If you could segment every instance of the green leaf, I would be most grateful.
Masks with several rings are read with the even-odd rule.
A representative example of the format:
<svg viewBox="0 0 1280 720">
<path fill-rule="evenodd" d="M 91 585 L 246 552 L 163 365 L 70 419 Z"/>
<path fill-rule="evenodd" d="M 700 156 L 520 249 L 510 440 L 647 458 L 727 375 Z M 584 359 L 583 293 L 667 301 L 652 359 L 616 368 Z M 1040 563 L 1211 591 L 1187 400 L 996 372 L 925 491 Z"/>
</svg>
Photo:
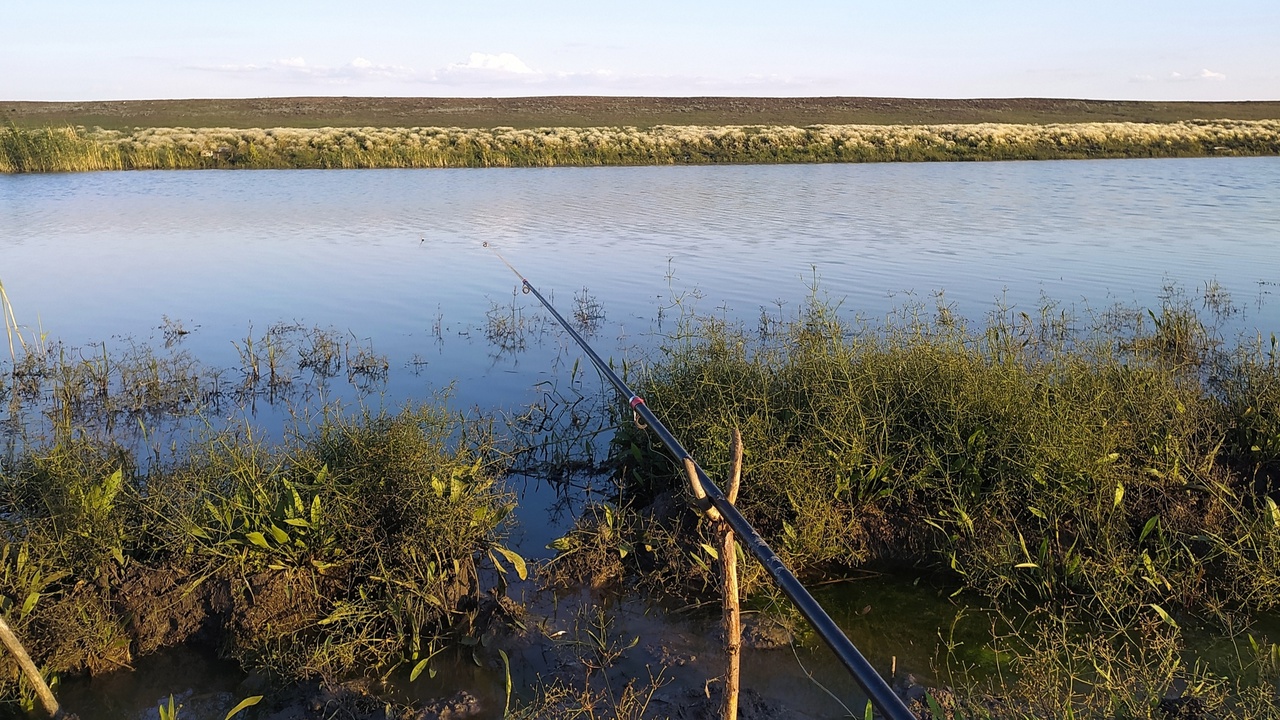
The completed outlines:
<svg viewBox="0 0 1280 720">
<path fill-rule="evenodd" d="M 319 526 L 322 517 L 321 512 L 321 502 L 320 495 L 318 494 L 313 497 L 310 510 L 310 521 L 313 526 Z"/>
<path fill-rule="evenodd" d="M 429 657 L 422 660 L 415 665 L 410 674 L 410 681 L 413 682 L 419 677 L 423 670 L 427 668 L 432 658 Z"/>
<path fill-rule="evenodd" d="M 269 529 L 272 536 L 275 541 L 280 544 L 286 544 L 289 540 L 289 536 L 287 532 L 272 523 Z"/>
<path fill-rule="evenodd" d="M 1142 543 L 1150 533 L 1158 527 L 1159 523 L 1159 516 L 1157 515 L 1151 517 L 1144 526 L 1137 542 Z"/>
<path fill-rule="evenodd" d="M 714 547 L 709 544 L 705 543 L 701 543 L 700 546 L 709 556 L 715 559 L 719 559 L 719 553 Z"/>
<path fill-rule="evenodd" d="M 1266 501 L 1271 519 L 1274 525 L 1278 529 L 1280 529 L 1280 508 L 1277 507 L 1277 503 L 1270 497 L 1266 497 Z"/>
<path fill-rule="evenodd" d="M 935 698 L 930 694 L 926 693 L 925 698 L 930 711 L 932 720 L 946 720 L 947 716 Z"/>
<path fill-rule="evenodd" d="M 253 544 L 270 550 L 270 545 L 266 540 L 264 534 L 260 532 L 254 531 L 246 533 L 246 538 Z"/>
<path fill-rule="evenodd" d="M 1025 562 L 1014 565 L 1015 568 L 1024 568 L 1039 569 L 1039 564 L 1032 562 Z"/>
<path fill-rule="evenodd" d="M 223 720 L 229 720 L 242 710 L 256 705 L 261 701 L 263 697 L 262 695 L 247 697 L 229 711 Z"/>
<path fill-rule="evenodd" d="M 495 550 L 503 555 L 514 567 L 518 576 L 522 580 L 527 580 L 528 575 L 526 561 L 517 553 L 511 550 L 501 546 L 496 546 Z"/>
<path fill-rule="evenodd" d="M 574 541 L 568 536 L 564 536 L 554 540 L 545 547 L 562 552 L 570 550 L 574 547 Z"/>
<path fill-rule="evenodd" d="M 103 481 L 101 498 L 102 502 L 100 507 L 103 509 L 109 508 L 121 488 L 123 479 L 122 469 L 118 469 Z"/>
<path fill-rule="evenodd" d="M 505 682 L 505 695 L 506 697 L 503 718 L 508 717 L 510 708 L 510 703 L 513 686 L 509 659 L 504 650 L 500 649 L 498 651 L 502 660 L 504 670 Z"/>
<path fill-rule="evenodd" d="M 1160 605 L 1152 603 L 1150 606 L 1161 618 L 1165 623 L 1175 628 L 1179 628 L 1178 624 Z"/>
<path fill-rule="evenodd" d="M 1114 497 L 1114 501 L 1113 508 L 1119 508 L 1123 500 L 1125 492 L 1125 488 L 1122 482 L 1117 481 Z"/>
<path fill-rule="evenodd" d="M 289 518 L 284 520 L 285 523 L 291 526 L 297 527 L 310 528 L 311 527 L 311 523 L 304 519 L 300 518 Z"/>
<path fill-rule="evenodd" d="M 35 606 L 41 597 L 41 593 L 37 592 L 32 592 L 27 597 L 24 602 L 21 610 L 19 614 L 19 618 L 27 616 Z"/>
<path fill-rule="evenodd" d="M 1043 520 L 1047 518 L 1046 514 L 1042 511 L 1035 507 L 1029 506 L 1028 509 L 1034 516 Z"/>
</svg>

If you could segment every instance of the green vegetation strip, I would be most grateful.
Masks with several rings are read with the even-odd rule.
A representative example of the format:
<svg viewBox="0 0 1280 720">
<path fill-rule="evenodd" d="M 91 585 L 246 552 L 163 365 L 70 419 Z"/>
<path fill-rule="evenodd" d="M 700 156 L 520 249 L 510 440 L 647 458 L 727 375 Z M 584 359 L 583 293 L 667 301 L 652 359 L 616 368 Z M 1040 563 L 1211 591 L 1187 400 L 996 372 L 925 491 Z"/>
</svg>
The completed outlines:
<svg viewBox="0 0 1280 720">
<path fill-rule="evenodd" d="M 1148 717 L 1133 710 L 1145 705 L 1152 716 L 1176 676 L 1188 681 L 1219 713 L 1234 703 L 1275 702 L 1280 655 L 1261 642 L 1221 675 L 1185 655 L 1178 622 L 1207 625 L 1246 648 L 1250 618 L 1280 608 L 1280 355 L 1275 336 L 1225 345 L 1186 297 L 1171 296 L 1158 311 L 1116 308 L 1094 317 L 1076 317 L 1050 305 L 1033 314 L 998 308 L 982 328 L 964 323 L 946 306 L 905 308 L 878 325 L 845 322 L 829 304 L 816 299 L 791 320 L 763 314 L 758 329 L 725 323 L 720 317 L 686 317 L 636 390 L 679 434 L 712 477 L 725 476 L 731 428 L 741 428 L 747 453 L 739 506 L 790 566 L 816 580 L 860 567 L 936 572 L 1008 615 L 1005 668 L 1023 679 L 978 696 L 1038 704 L 1040 717 L 1064 717 L 1069 706 L 1089 717 Z M 695 539 L 674 548 L 648 521 L 610 518 L 561 542 L 565 551 L 584 555 L 622 542 L 636 568 L 681 567 L 685 583 L 711 561 Z M 685 478 L 646 432 L 623 422 L 613 443 L 626 497 L 644 501 L 683 491 Z M 1021 705 L 994 712 L 996 717 L 1023 716 Z"/>
<path fill-rule="evenodd" d="M 418 406 L 393 415 L 345 415 L 333 412 L 314 430 L 269 448 L 247 427 L 235 427 L 192 441 L 166 461 L 147 460 L 109 440 L 95 440 L 83 429 L 60 424 L 48 440 L 27 445 L 0 468 L 0 608 L 47 674 L 99 672 L 128 668 L 134 658 L 183 643 L 203 644 L 279 681 L 314 677 L 334 681 L 364 673 L 385 675 L 400 667 L 419 674 L 438 651 L 470 636 L 480 608 L 478 568 L 487 563 L 524 572 L 524 561 L 498 543 L 498 531 L 514 502 L 493 483 L 497 470 L 491 432 L 435 406 Z M 0 709 L 22 699 L 10 656 L 0 656 Z"/>
<path fill-rule="evenodd" d="M 151 128 L 128 131 L 68 127 L 24 129 L 11 124 L 0 133 L 0 173 L 157 169 L 202 169 L 528 167 L 623 165 L 1004 160 L 1280 155 L 1280 120 L 1233 121 L 1217 120 L 1163 123 L 995 124 L 933 125 L 681 126 L 576 128 L 572 127 L 471 129 L 434 127 L 402 128 L 239 129 L 225 128 Z"/>
</svg>

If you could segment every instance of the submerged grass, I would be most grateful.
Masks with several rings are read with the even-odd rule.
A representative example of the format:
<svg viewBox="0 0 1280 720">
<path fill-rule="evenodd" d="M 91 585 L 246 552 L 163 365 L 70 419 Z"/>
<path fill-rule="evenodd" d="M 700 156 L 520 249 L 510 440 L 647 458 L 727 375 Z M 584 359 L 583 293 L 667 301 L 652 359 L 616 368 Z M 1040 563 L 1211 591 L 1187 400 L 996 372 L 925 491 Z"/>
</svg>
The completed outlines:
<svg viewBox="0 0 1280 720">
<path fill-rule="evenodd" d="M 191 128 L 147 128 L 128 131 L 59 127 L 25 129 L 12 125 L 0 132 L 0 173 L 139 169 L 540 167 L 556 166 L 996 160 L 1263 155 L 1280 154 L 1280 120 L 1197 120 L 1167 123 L 983 124 L 954 125 L 658 126 L 644 130 L 633 127 L 458 128 L 454 127 L 273 129 Z"/>
</svg>

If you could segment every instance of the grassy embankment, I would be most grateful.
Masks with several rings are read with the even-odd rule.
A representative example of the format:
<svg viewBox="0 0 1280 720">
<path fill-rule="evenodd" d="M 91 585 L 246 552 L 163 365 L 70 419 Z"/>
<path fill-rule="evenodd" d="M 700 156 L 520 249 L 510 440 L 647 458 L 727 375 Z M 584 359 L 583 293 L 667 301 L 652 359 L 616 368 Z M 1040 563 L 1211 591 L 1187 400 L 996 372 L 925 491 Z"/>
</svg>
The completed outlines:
<svg viewBox="0 0 1280 720">
<path fill-rule="evenodd" d="M 5 440 L 0 471 L 0 610 L 48 676 L 127 669 L 135 658 L 181 644 L 203 645 L 277 682 L 425 671 L 435 653 L 478 637 L 493 606 L 483 604 L 482 568 L 525 571 L 523 561 L 500 544 L 503 522 L 514 501 L 496 482 L 504 463 L 488 421 L 464 419 L 439 403 L 411 406 L 395 414 L 348 413 L 331 407 L 308 410 L 315 422 L 298 422 L 282 442 L 268 445 L 247 421 L 219 429 L 200 421 L 285 394 L 300 374 L 322 383 L 344 371 L 353 384 L 385 372 L 386 365 L 365 348 L 342 347 L 342 336 L 312 330 L 296 343 L 276 329 L 238 345 L 244 365 L 234 383 L 177 349 L 159 354 L 144 346 L 121 353 L 77 352 L 21 332 L 6 311 L 12 356 L 0 380 Z M 0 655 L 0 715 L 33 700 L 7 652 Z M 196 423 L 197 432 L 155 435 L 183 416 Z"/>
<path fill-rule="evenodd" d="M 1252 617 L 1280 609 L 1280 356 L 1274 336 L 1225 345 L 1187 299 L 1174 295 L 1156 312 L 1118 308 L 1096 317 L 1075 317 L 1050 305 L 1034 315 L 997 309 L 983 326 L 962 322 L 946 306 L 907 308 L 880 325 L 850 324 L 819 300 L 791 319 L 762 316 L 759 329 L 732 325 L 714 317 L 685 320 L 637 388 L 715 478 L 725 474 L 730 428 L 741 428 L 747 451 L 740 507 L 789 565 L 815 581 L 855 568 L 928 569 L 998 610 L 987 672 L 997 680 L 977 682 L 944 653 L 937 670 L 958 692 L 948 700 L 969 717 L 1100 717 L 1166 717 L 1167 707 L 1198 707 L 1205 716 L 1273 717 L 1280 701 L 1280 648 L 1250 636 Z M 666 571 L 668 584 L 705 576 L 706 556 L 687 518 L 678 525 L 679 553 L 667 533 L 630 511 L 593 519 L 560 542 L 566 563 L 582 568 L 620 563 L 641 575 Z M 633 509 L 687 484 L 650 435 L 623 422 L 615 440 L 615 459 Z M 1232 640 L 1238 654 L 1229 666 L 1207 664 L 1185 650 L 1182 627 L 1202 624 Z M 743 568 L 750 583 L 762 579 L 750 562 Z M 1205 299 L 1222 312 L 1221 296 L 1209 291 Z"/>
<path fill-rule="evenodd" d="M 65 127 L 27 130 L 11 125 L 0 133 L 0 173 L 147 169 L 270 168 L 391 168 L 514 167 L 693 164 L 1007 160 L 1258 155 L 1280 155 L 1280 120 L 1236 121 L 1223 120 L 1149 124 L 1134 123 L 925 125 L 705 126 L 658 126 L 645 130 L 629 127 L 511 129 L 416 128 L 222 129 L 153 128 L 125 131 Z"/>
</svg>

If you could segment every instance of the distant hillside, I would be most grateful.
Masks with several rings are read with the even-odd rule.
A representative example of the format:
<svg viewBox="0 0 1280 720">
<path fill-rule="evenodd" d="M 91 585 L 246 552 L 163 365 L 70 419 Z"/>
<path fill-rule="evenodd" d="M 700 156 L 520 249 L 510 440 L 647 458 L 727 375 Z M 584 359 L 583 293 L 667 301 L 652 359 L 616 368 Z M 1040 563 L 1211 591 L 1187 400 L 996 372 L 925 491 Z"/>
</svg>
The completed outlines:
<svg viewBox="0 0 1280 720">
<path fill-rule="evenodd" d="M 1280 120 L 1280 101 L 1212 102 L 1153 102 L 1023 98 L 958 100 L 842 97 L 806 98 L 691 97 L 672 98 L 563 96 L 510 98 L 394 98 L 320 97 L 240 99 L 59 102 L 0 101 L 0 122 L 26 128 L 73 125 L 119 129 L 142 127 L 229 127 L 233 128 L 408 127 L 514 128 L 632 126 L 644 129 L 659 125 L 778 125 L 851 124 L 900 125 L 962 123 L 1172 122 L 1195 119 Z"/>
</svg>

